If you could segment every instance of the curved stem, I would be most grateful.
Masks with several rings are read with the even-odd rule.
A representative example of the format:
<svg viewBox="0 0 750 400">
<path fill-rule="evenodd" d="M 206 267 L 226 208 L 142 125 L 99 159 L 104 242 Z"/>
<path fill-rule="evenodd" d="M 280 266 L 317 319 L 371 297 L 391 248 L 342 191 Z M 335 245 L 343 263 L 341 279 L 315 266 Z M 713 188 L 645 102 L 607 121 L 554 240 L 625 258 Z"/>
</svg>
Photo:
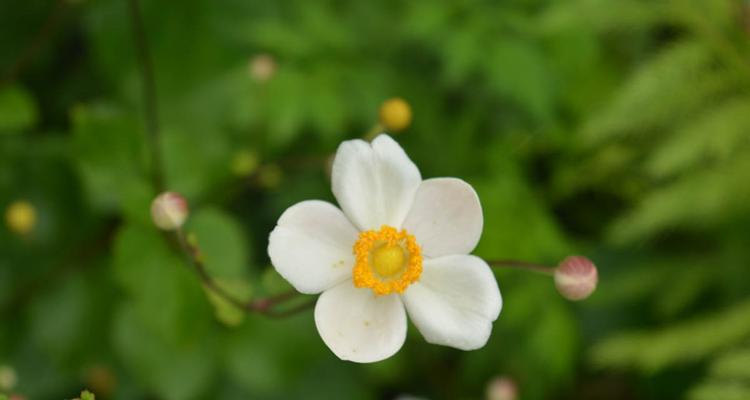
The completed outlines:
<svg viewBox="0 0 750 400">
<path fill-rule="evenodd" d="M 508 259 L 500 259 L 496 260 L 485 260 L 491 267 L 500 268 L 511 268 L 518 269 L 527 270 L 547 275 L 554 275 L 556 268 L 554 267 L 538 264 L 524 261 Z"/>
<path fill-rule="evenodd" d="M 204 287 L 223 299 L 236 307 L 249 313 L 256 313 L 272 317 L 283 317 L 290 316 L 310 308 L 316 303 L 314 299 L 307 302 L 301 303 L 286 309 L 278 310 L 277 306 L 291 300 L 298 298 L 300 294 L 296 290 L 292 290 L 269 297 L 253 299 L 248 301 L 243 300 L 236 297 L 221 287 L 211 276 L 206 269 L 198 248 L 190 243 L 187 239 L 182 229 L 178 229 L 176 233 L 177 240 L 182 250 L 195 270 Z"/>
</svg>

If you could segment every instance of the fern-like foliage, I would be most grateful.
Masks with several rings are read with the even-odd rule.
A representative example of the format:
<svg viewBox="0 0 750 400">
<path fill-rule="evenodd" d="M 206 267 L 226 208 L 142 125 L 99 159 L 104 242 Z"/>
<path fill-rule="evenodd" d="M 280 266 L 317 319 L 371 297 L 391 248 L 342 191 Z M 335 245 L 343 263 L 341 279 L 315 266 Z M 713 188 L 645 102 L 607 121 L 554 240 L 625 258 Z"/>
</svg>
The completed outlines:
<svg viewBox="0 0 750 400">
<path fill-rule="evenodd" d="M 649 372 L 655 372 L 674 364 L 702 360 L 718 351 L 742 342 L 750 336 L 750 321 L 747 317 L 750 313 L 750 302 L 746 301 L 731 308 L 715 314 L 711 314 L 660 330 L 628 333 L 617 335 L 600 343 L 591 350 L 591 362 L 601 367 L 630 367 Z"/>
<path fill-rule="evenodd" d="M 747 36 L 737 14 L 744 2 L 730 0 L 702 1 L 697 0 L 621 1 L 614 8 L 610 2 L 585 0 L 550 8 L 543 19 L 550 28 L 596 16 L 595 30 L 607 40 L 640 43 L 628 49 L 630 57 L 623 57 L 624 82 L 603 98 L 594 114 L 580 123 L 575 138 L 583 144 L 573 150 L 566 161 L 576 157 L 577 164 L 563 163 L 553 178 L 553 195 L 565 198 L 604 192 L 623 203 L 603 230 L 613 246 L 662 261 L 628 265 L 617 284 L 622 292 L 612 291 L 611 302 L 647 297 L 645 313 L 657 320 L 626 333 L 603 338 L 590 350 L 590 362 L 597 367 L 640 371 L 647 374 L 663 371 L 678 365 L 693 365 L 712 360 L 705 379 L 685 393 L 692 400 L 750 399 L 750 354 L 744 346 L 750 338 L 750 305 L 743 280 L 750 261 L 742 250 L 750 238 L 745 227 L 750 211 L 750 61 Z M 688 315 L 682 311 L 699 299 L 706 304 L 700 316 Z M 646 33 L 660 32 L 658 39 L 648 42 L 636 41 Z M 616 12 L 624 12 L 623 18 L 611 17 Z"/>
<path fill-rule="evenodd" d="M 741 400 L 750 398 L 750 348 L 742 346 L 730 350 L 714 359 L 711 364 L 708 376 L 705 380 L 697 385 L 689 392 L 688 399 L 693 400 Z"/>
</svg>

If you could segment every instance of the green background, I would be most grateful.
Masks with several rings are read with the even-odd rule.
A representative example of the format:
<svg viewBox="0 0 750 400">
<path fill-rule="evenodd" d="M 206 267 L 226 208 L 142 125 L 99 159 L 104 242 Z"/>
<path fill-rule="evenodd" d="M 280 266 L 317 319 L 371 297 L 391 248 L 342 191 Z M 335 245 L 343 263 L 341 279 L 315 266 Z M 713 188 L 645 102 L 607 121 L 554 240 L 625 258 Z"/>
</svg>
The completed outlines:
<svg viewBox="0 0 750 400">
<path fill-rule="evenodd" d="M 431 399 L 477 399 L 493 377 L 506 376 L 517 382 L 521 399 L 749 399 L 750 391 L 750 4 L 740 0 L 671 0 L 345 1 L 143 0 L 145 36 L 152 57 L 161 150 L 167 187 L 184 194 L 192 206 L 188 227 L 203 250 L 209 272 L 239 296 L 261 296 L 285 291 L 289 286 L 270 268 L 266 250 L 268 234 L 283 210 L 302 199 L 332 199 L 325 164 L 340 141 L 362 136 L 377 122 L 378 106 L 396 95 L 411 103 L 414 123 L 396 137 L 426 177 L 457 176 L 475 185 L 484 207 L 485 230 L 476 254 L 488 258 L 514 258 L 553 265 L 569 254 L 586 254 L 599 266 L 600 286 L 590 299 L 574 304 L 560 297 L 549 277 L 516 270 L 496 271 L 505 304 L 487 347 L 470 353 L 427 344 L 412 326 L 404 348 L 388 361 L 362 366 L 338 360 L 319 339 L 310 310 L 282 320 L 243 314 L 205 293 L 175 246 L 150 222 L 149 205 L 155 193 L 133 21 L 126 0 L 1 1 L 0 9 L 0 209 L 22 198 L 34 205 L 39 219 L 31 235 L 18 235 L 3 225 L 0 235 L 0 363 L 15 370 L 18 384 L 4 390 L 34 399 L 73 398 L 85 387 L 104 399 L 393 399 L 405 393 Z M 265 81 L 251 75 L 250 61 L 264 53 L 277 62 L 273 76 Z"/>
</svg>

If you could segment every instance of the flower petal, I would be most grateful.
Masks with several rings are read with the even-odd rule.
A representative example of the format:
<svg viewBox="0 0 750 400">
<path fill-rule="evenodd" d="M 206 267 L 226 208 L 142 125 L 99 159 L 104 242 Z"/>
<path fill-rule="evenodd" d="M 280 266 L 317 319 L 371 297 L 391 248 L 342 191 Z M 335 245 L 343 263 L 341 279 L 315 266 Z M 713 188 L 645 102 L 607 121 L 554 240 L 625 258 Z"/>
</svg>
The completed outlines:
<svg viewBox="0 0 750 400">
<path fill-rule="evenodd" d="M 415 236 L 425 255 L 429 257 L 435 257 L 458 254 L 468 254 L 475 248 L 481 236 L 483 225 L 482 210 L 478 196 L 472 186 L 462 180 L 454 178 L 436 178 L 423 181 L 419 187 L 411 209 L 402 226 Z"/>
<path fill-rule="evenodd" d="M 319 293 L 350 277 L 354 263 L 352 248 L 358 237 L 357 230 L 338 208 L 327 202 L 314 200 L 301 202 L 287 209 L 280 217 L 276 227 L 271 233 L 269 238 L 268 253 L 276 270 L 300 292 L 311 294 Z"/>
<path fill-rule="evenodd" d="M 399 228 L 411 207 L 415 193 L 421 181 L 421 173 L 399 145 L 387 135 L 380 135 L 370 144 L 361 140 L 344 141 L 338 148 L 332 169 L 332 190 L 342 209 L 352 222 L 361 230 L 379 229 L 384 224 Z"/>
<path fill-rule="evenodd" d="M 495 277 L 487 264 L 481 259 L 475 256 L 456 255 L 432 259 L 426 259 L 423 272 L 419 281 L 411 285 L 402 296 L 410 318 L 428 342 L 468 350 L 478 349 L 485 345 L 490 335 L 493 321 L 497 319 L 502 306 L 502 301 Z"/>
<path fill-rule="evenodd" d="M 319 297 L 315 309 L 315 319 L 317 328 L 324 342 L 340 359 L 363 363 L 376 362 L 390 357 L 401 348 L 405 340 L 407 328 L 406 312 L 398 295 L 377 296 L 369 289 L 356 287 L 348 281 L 326 291 Z"/>
</svg>

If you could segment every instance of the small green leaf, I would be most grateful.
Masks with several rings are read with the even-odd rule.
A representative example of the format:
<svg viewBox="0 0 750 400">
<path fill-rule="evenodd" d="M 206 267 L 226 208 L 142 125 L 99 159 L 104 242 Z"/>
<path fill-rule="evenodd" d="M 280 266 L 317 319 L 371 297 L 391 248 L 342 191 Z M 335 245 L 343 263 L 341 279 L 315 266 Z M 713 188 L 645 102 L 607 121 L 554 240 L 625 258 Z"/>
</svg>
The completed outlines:
<svg viewBox="0 0 750 400">
<path fill-rule="evenodd" d="M 89 196 L 94 205 L 106 209 L 115 209 L 121 206 L 124 198 L 132 197 L 131 191 L 141 192 L 142 182 L 148 178 L 148 169 L 144 138 L 141 127 L 134 116 L 127 113 L 119 107 L 107 104 L 95 104 L 89 106 L 81 105 L 74 108 L 72 112 L 73 136 L 73 150 L 77 166 Z"/>
<path fill-rule="evenodd" d="M 190 220 L 188 230 L 195 235 L 202 256 L 207 269 L 212 276 L 224 278 L 242 278 L 247 270 L 249 258 L 245 235 L 240 225 L 228 214 L 217 208 L 204 208 L 195 213 Z"/>
<path fill-rule="evenodd" d="M 165 239 L 153 227 L 134 224 L 130 224 L 123 227 L 118 233 L 115 241 L 113 270 L 116 281 L 124 290 L 133 303 L 134 308 L 143 321 L 153 332 L 174 343 L 190 343 L 198 339 L 211 323 L 211 310 L 202 292 L 199 279 L 184 259 L 167 246 Z"/>
<path fill-rule="evenodd" d="M 9 87 L 0 90 L 0 134 L 10 134 L 19 133 L 35 124 L 38 112 L 33 99 L 29 93 L 22 88 L 18 87 Z"/>
<path fill-rule="evenodd" d="M 95 395 L 87 390 L 84 390 L 80 395 L 80 400 L 95 400 Z"/>
</svg>

